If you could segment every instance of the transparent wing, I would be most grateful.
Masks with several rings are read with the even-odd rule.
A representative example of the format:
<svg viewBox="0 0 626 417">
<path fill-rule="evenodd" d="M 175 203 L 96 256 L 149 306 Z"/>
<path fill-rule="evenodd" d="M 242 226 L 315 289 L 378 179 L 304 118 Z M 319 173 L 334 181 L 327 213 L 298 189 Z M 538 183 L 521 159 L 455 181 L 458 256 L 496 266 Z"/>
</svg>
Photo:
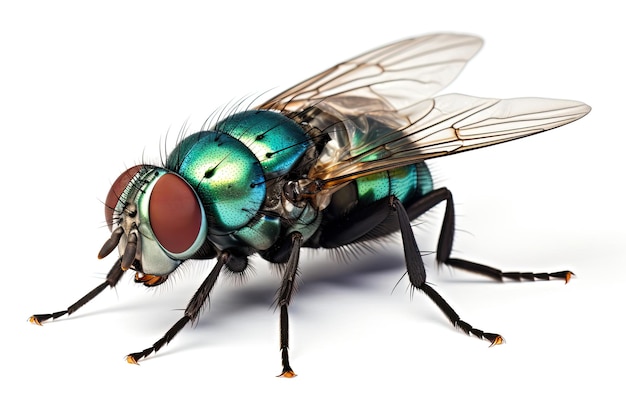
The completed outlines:
<svg viewBox="0 0 626 417">
<path fill-rule="evenodd" d="M 356 57 L 327 70 L 291 88 L 262 104 L 258 108 L 292 112 L 330 139 L 305 178 L 300 183 L 303 192 L 322 201 L 342 185 L 356 178 L 433 158 L 496 144 L 531 135 L 569 123 L 590 112 L 590 107 L 577 101 L 531 98 L 522 98 L 502 100 L 473 97 L 457 94 L 432 97 L 455 79 L 469 59 L 475 55 L 482 45 L 482 40 L 473 36 L 450 34 L 433 34 L 394 43 Z"/>
<path fill-rule="evenodd" d="M 400 109 L 418 101 L 431 97 L 455 79 L 466 63 L 482 47 L 482 39 L 472 36 L 452 34 L 434 34 L 400 41 L 374 50 L 337 65 L 293 87 L 265 102 L 258 108 L 297 112 L 330 98 L 336 99 L 344 96 L 368 98 L 382 107 Z"/>
<path fill-rule="evenodd" d="M 421 101 L 399 112 L 391 110 L 370 113 L 366 115 L 346 116 L 341 123 L 349 128 L 348 143 L 327 151 L 312 168 L 309 174 L 310 186 L 315 182 L 316 192 L 328 190 L 359 177 L 419 162 L 424 160 L 497 144 L 549 130 L 577 120 L 587 114 L 591 108 L 587 105 L 578 101 L 534 98 L 494 99 L 473 97 L 459 94 L 449 94 Z M 325 102 L 326 111 L 331 111 L 332 102 Z"/>
</svg>

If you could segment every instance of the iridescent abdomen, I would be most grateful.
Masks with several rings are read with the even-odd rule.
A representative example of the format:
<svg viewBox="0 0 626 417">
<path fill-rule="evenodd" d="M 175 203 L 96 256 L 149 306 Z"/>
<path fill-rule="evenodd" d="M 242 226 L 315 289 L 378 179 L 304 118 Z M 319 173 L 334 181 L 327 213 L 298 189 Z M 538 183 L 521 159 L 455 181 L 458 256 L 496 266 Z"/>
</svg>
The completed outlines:
<svg viewBox="0 0 626 417">
<path fill-rule="evenodd" d="M 324 209 L 324 216 L 327 222 L 350 223 L 352 218 L 362 212 L 367 217 L 368 212 L 372 207 L 381 205 L 381 202 L 386 201 L 392 195 L 396 196 L 404 204 L 409 205 L 433 190 L 433 179 L 425 162 L 410 165 L 359 178 L 348 184 L 334 194 L 329 205 Z"/>
<path fill-rule="evenodd" d="M 389 197 L 393 195 L 402 201 L 403 205 L 409 207 L 416 203 L 425 195 L 433 190 L 433 184 L 432 177 L 426 163 L 422 162 L 359 178 L 346 185 L 340 190 L 334 193 L 329 204 L 323 211 L 322 225 L 310 241 L 306 242 L 305 246 L 311 247 L 338 248 L 343 246 L 372 240 L 392 233 L 398 230 L 397 216 L 391 207 Z"/>
<path fill-rule="evenodd" d="M 424 162 L 416 165 L 410 165 L 379 173 L 363 177 L 355 180 L 357 192 L 358 204 L 362 206 L 370 204 L 378 200 L 394 195 L 403 203 L 407 203 L 433 190 L 433 183 L 431 175 L 428 168 Z"/>
</svg>

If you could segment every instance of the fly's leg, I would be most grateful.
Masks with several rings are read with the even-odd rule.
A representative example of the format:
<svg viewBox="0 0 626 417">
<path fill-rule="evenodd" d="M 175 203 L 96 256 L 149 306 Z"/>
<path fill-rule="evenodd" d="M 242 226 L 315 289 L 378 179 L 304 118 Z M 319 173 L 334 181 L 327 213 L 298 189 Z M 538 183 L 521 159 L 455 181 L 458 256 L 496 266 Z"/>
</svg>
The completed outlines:
<svg viewBox="0 0 626 417">
<path fill-rule="evenodd" d="M 56 319 L 65 315 L 70 315 L 101 293 L 107 286 L 111 287 L 115 287 L 125 272 L 122 268 L 122 260 L 120 257 L 107 274 L 106 281 L 99 285 L 65 310 L 64 310 L 49 314 L 36 314 L 30 317 L 29 321 L 34 324 L 41 325 L 46 321 L 50 319 Z"/>
<path fill-rule="evenodd" d="M 217 257 L 217 263 L 193 296 L 185 310 L 184 316 L 180 319 L 167 331 L 163 337 L 154 343 L 151 347 L 147 348 L 142 351 L 129 354 L 126 358 L 128 363 L 137 364 L 139 360 L 146 357 L 152 353 L 161 349 L 164 345 L 169 343 L 174 337 L 186 324 L 195 320 L 205 304 L 223 266 L 228 263 L 230 259 L 230 255 L 224 252 Z"/>
<path fill-rule="evenodd" d="M 455 221 L 454 204 L 452 194 L 447 188 L 441 188 L 431 192 L 420 199 L 408 208 L 408 212 L 409 218 L 413 219 L 426 212 L 442 201 L 446 201 L 446 208 L 437 248 L 437 261 L 454 267 L 481 274 L 500 281 L 504 279 L 527 280 L 558 278 L 564 279 L 566 284 L 574 274 L 570 271 L 561 271 L 548 273 L 544 272 L 504 272 L 496 268 L 481 264 L 457 258 L 451 258 L 451 253 L 453 244 Z"/>
<path fill-rule="evenodd" d="M 296 232 L 291 235 L 292 247 L 287 265 L 283 274 L 282 283 L 278 293 L 277 305 L 280 309 L 280 345 L 283 370 L 279 377 L 284 377 L 291 378 L 297 376 L 290 365 L 288 352 L 289 346 L 289 329 L 288 308 L 294 287 L 294 283 L 296 276 L 299 259 L 299 255 L 302 243 L 302 235 Z"/>
<path fill-rule="evenodd" d="M 485 339 L 491 342 L 491 346 L 503 343 L 504 339 L 498 334 L 485 332 L 472 326 L 468 323 L 460 319 L 460 317 L 442 296 L 433 289 L 426 281 L 426 274 L 422 258 L 419 250 L 412 230 L 409 216 L 402 204 L 395 196 L 391 196 L 391 205 L 397 214 L 401 233 L 406 264 L 410 283 L 417 289 L 425 293 L 442 311 L 455 327 L 462 329 L 467 334 L 471 334 L 481 339 Z"/>
</svg>

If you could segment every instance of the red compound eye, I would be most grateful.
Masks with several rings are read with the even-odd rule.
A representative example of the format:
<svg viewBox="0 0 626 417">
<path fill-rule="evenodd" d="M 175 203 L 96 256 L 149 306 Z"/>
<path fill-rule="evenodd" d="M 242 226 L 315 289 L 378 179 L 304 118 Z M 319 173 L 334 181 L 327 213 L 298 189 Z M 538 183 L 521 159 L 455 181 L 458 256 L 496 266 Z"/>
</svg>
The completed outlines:
<svg viewBox="0 0 626 417">
<path fill-rule="evenodd" d="M 105 217 L 110 231 L 112 229 L 114 212 L 117 203 L 126 188 L 133 178 L 145 165 L 137 165 L 126 170 L 118 177 L 112 185 L 107 196 L 105 204 Z"/>
<path fill-rule="evenodd" d="M 152 191 L 149 207 L 149 216 L 152 229 L 160 244 L 169 252 L 175 254 L 182 253 L 191 248 L 198 237 L 203 219 L 203 213 L 197 198 L 190 186 L 181 178 L 173 174 L 164 174 L 157 182 Z"/>
</svg>

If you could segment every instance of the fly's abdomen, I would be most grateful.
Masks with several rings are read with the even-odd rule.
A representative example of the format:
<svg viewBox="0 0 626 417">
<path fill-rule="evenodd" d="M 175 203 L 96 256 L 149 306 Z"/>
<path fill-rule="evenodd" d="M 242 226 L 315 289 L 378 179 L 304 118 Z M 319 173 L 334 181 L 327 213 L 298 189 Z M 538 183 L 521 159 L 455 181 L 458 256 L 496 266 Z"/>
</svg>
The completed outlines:
<svg viewBox="0 0 626 417">
<path fill-rule="evenodd" d="M 433 184 L 431 175 L 428 168 L 425 163 L 410 165 L 359 178 L 355 182 L 357 194 L 358 206 L 366 206 L 384 198 L 394 195 L 404 203 L 408 202 L 429 192 L 433 189 Z"/>
<path fill-rule="evenodd" d="M 334 194 L 330 203 L 323 211 L 324 219 L 319 231 L 306 246 L 317 247 L 334 248 L 377 238 L 396 231 L 398 227 L 396 217 L 389 204 L 389 197 L 393 195 L 400 199 L 403 204 L 410 205 L 433 190 L 433 180 L 426 163 L 422 162 L 417 164 L 401 167 L 391 170 L 362 177 L 345 186 Z"/>
</svg>

